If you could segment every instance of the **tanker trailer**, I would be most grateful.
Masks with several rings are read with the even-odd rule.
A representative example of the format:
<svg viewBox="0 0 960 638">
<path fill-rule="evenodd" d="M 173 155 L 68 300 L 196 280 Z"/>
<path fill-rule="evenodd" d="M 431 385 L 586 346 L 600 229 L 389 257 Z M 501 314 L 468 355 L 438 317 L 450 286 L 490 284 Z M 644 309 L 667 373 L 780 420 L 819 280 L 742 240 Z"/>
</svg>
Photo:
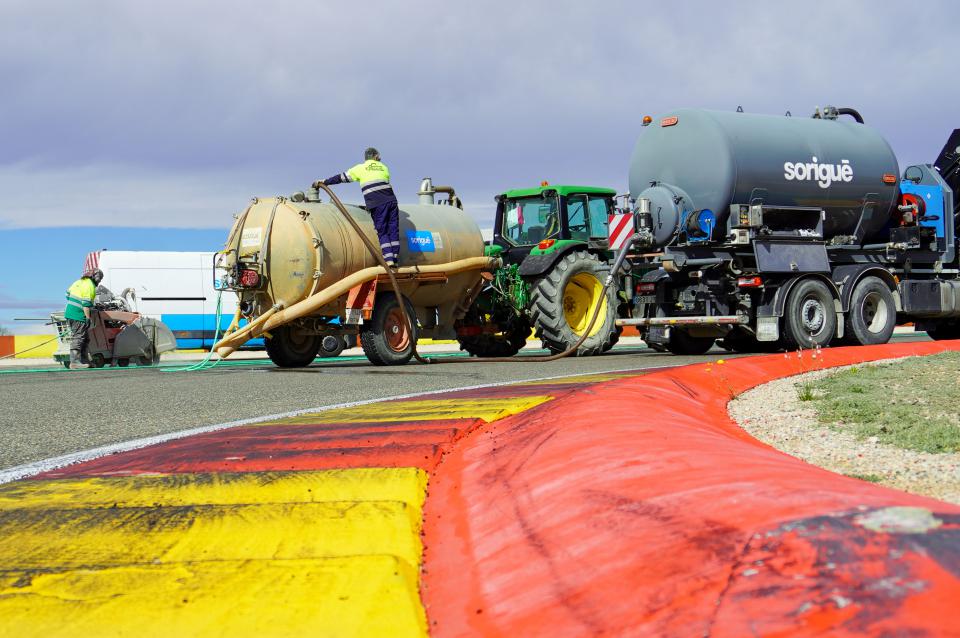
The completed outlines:
<svg viewBox="0 0 960 638">
<path fill-rule="evenodd" d="M 897 321 L 918 321 L 936 338 L 957 333 L 960 304 L 954 211 L 955 191 L 941 176 L 942 169 L 932 165 L 911 166 L 899 180 L 897 159 L 887 142 L 854 110 L 829 107 L 809 118 L 684 109 L 665 114 L 642 131 L 630 162 L 629 181 L 636 231 L 633 240 L 654 262 L 634 265 L 640 270 L 630 318 L 617 320 L 619 325 L 637 325 L 650 347 L 686 354 L 705 353 L 719 337 L 729 350 L 744 351 L 822 347 L 834 342 L 872 344 L 888 342 Z"/>
<path fill-rule="evenodd" d="M 263 334 L 268 355 L 280 367 L 304 367 L 314 360 L 325 336 L 359 335 L 365 355 L 376 365 L 399 365 L 410 360 L 418 337 L 455 339 L 454 323 L 463 316 L 483 282 L 481 273 L 491 268 L 496 260 L 484 256 L 484 242 L 475 221 L 458 204 L 454 194 L 442 204 L 433 203 L 433 194 L 422 195 L 420 204 L 400 204 L 400 233 L 402 243 L 398 267 L 394 272 L 402 296 L 398 299 L 385 272 L 338 207 L 321 201 L 315 189 L 308 195 L 255 199 L 237 219 L 216 262 L 217 288 L 238 294 L 238 310 L 226 334 L 213 348 L 224 358 L 246 341 Z M 375 247 L 380 244 L 371 218 L 363 207 L 346 205 L 344 209 Z M 410 335 L 400 307 L 402 302 L 414 326 Z"/>
</svg>

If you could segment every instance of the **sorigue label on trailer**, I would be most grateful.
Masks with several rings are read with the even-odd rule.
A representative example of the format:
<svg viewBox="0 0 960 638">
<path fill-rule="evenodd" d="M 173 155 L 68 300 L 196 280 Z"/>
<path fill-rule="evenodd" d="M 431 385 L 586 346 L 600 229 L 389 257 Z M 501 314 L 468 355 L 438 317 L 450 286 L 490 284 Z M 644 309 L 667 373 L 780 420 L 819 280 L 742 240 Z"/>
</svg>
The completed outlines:
<svg viewBox="0 0 960 638">
<path fill-rule="evenodd" d="M 420 231 L 406 230 L 407 246 L 409 251 L 422 253 L 435 252 L 436 248 L 434 240 L 434 234 L 430 231 Z"/>
<path fill-rule="evenodd" d="M 853 168 L 848 159 L 842 159 L 840 164 L 833 164 L 819 163 L 817 157 L 813 156 L 811 162 L 784 162 L 784 178 L 789 181 L 795 180 L 802 181 L 816 181 L 820 187 L 826 189 L 834 182 L 851 182 L 853 178 Z"/>
</svg>

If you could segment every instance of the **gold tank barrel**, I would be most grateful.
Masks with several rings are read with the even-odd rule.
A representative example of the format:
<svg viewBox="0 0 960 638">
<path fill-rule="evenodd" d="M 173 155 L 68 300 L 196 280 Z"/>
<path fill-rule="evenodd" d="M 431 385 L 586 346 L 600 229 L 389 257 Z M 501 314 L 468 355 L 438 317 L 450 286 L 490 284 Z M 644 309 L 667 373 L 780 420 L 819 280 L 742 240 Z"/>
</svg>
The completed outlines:
<svg viewBox="0 0 960 638">
<path fill-rule="evenodd" d="M 228 287 L 236 289 L 246 318 L 253 320 L 276 308 L 277 319 L 288 315 L 278 311 L 292 307 L 361 271 L 373 268 L 378 264 L 354 229 L 334 205 L 315 201 L 298 201 L 280 197 L 258 199 L 239 217 L 230 232 L 219 264 Z M 477 287 L 484 261 L 484 242 L 477 223 L 463 210 L 451 205 L 422 203 L 418 204 L 400 204 L 399 225 L 400 236 L 399 279 L 402 293 L 412 304 L 422 327 L 421 336 L 452 338 L 454 322 L 465 308 L 466 295 Z M 375 247 L 380 244 L 370 213 L 359 206 L 346 205 L 346 209 Z M 339 317 L 344 322 L 346 293 L 317 308 L 312 303 L 310 317 Z M 259 274 L 260 281 L 254 287 L 229 278 L 251 270 Z M 472 260 L 478 266 L 447 273 L 435 267 Z M 235 347 L 235 341 L 228 337 L 222 343 Z M 254 336 L 250 330 L 243 340 Z M 382 284 L 377 291 L 388 290 Z"/>
</svg>

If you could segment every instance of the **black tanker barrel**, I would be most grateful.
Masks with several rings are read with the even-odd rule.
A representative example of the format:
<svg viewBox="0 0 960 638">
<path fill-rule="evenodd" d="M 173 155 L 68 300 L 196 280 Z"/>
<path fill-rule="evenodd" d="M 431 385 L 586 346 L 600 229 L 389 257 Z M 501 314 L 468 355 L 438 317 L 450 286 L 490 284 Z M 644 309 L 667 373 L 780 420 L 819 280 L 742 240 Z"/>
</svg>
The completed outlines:
<svg viewBox="0 0 960 638">
<path fill-rule="evenodd" d="M 872 214 L 866 217 L 862 229 L 865 239 L 878 238 L 891 216 L 898 194 L 898 164 L 892 149 L 876 130 L 851 120 L 779 116 L 687 109 L 667 113 L 644 129 L 636 145 L 630 165 L 629 182 L 631 197 L 651 199 L 655 244 L 669 245 L 682 222 L 683 213 L 709 208 L 716 216 L 714 239 L 723 239 L 730 204 L 748 204 L 759 198 L 766 205 L 824 208 L 824 237 L 853 234 L 858 225 L 865 202 L 876 201 Z M 680 204 L 669 204 L 682 197 Z"/>
</svg>

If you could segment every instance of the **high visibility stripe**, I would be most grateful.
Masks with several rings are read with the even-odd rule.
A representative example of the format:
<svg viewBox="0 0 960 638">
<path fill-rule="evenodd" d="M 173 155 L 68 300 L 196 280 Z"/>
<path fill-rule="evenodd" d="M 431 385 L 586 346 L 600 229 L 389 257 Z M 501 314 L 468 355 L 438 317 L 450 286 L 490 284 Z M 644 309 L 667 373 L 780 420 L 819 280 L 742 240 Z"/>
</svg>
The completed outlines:
<svg viewBox="0 0 960 638">
<path fill-rule="evenodd" d="M 389 183 L 382 183 L 372 187 L 366 185 L 362 187 L 362 193 L 365 195 L 377 191 L 390 189 L 391 187 Z"/>
</svg>

